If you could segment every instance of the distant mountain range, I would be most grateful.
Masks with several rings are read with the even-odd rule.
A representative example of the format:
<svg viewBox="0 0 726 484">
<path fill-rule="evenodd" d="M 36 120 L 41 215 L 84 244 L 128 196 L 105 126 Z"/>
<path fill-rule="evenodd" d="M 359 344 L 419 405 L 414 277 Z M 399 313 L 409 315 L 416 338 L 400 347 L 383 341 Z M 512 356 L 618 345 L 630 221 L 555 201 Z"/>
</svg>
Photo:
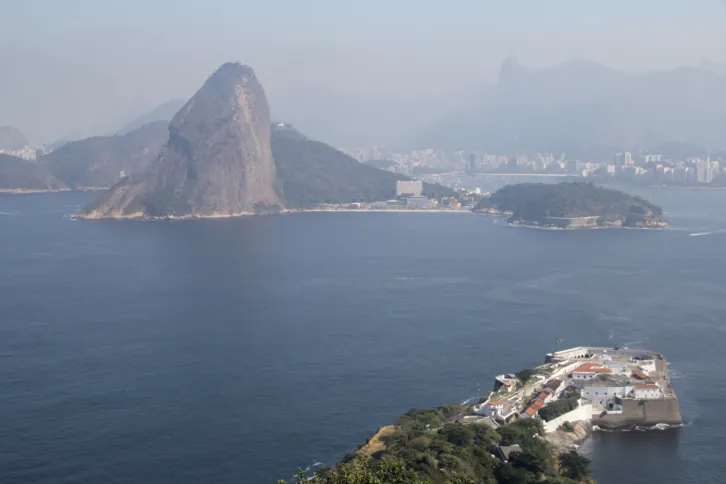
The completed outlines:
<svg viewBox="0 0 726 484">
<path fill-rule="evenodd" d="M 0 150 L 7 151 L 19 150 L 28 145 L 27 139 L 21 131 L 12 127 L 7 126 L 5 127 L 0 127 Z"/>
<path fill-rule="evenodd" d="M 115 134 L 120 135 L 127 134 L 138 129 L 147 124 L 159 121 L 164 121 L 168 122 L 179 111 L 186 101 L 179 99 L 173 99 L 158 106 L 151 111 L 126 124 L 125 126 L 118 130 Z"/>
<path fill-rule="evenodd" d="M 512 57 L 504 61 L 497 84 L 483 92 L 466 112 L 459 112 L 428 130 L 417 142 L 422 147 L 481 150 L 499 153 L 511 153 L 528 151 L 563 152 L 574 158 L 604 157 L 623 150 L 645 149 L 673 142 L 685 142 L 710 149 L 726 147 L 726 76 L 716 71 L 687 67 L 638 75 L 629 74 L 591 62 L 580 61 L 540 70 L 529 70 Z"/>
</svg>

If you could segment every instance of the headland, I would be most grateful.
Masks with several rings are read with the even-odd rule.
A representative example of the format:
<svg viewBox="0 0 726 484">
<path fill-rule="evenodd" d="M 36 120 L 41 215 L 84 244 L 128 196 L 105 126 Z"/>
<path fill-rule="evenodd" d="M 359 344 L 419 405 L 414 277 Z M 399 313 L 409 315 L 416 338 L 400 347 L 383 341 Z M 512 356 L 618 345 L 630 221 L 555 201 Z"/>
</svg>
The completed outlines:
<svg viewBox="0 0 726 484">
<path fill-rule="evenodd" d="M 350 472 L 379 472 L 392 462 L 423 479 L 433 482 L 589 482 L 589 461 L 578 453 L 579 444 L 598 429 L 624 430 L 634 428 L 658 428 L 681 425 L 681 417 L 676 396 L 669 379 L 666 359 L 662 354 L 641 349 L 594 347 L 577 347 L 546 354 L 544 363 L 538 367 L 495 376 L 493 391 L 481 397 L 472 405 L 444 405 L 435 409 L 411 410 L 399 418 L 396 424 L 384 427 L 334 468 L 323 470 L 312 481 L 324 484 L 338 481 L 325 479 Z"/>
</svg>

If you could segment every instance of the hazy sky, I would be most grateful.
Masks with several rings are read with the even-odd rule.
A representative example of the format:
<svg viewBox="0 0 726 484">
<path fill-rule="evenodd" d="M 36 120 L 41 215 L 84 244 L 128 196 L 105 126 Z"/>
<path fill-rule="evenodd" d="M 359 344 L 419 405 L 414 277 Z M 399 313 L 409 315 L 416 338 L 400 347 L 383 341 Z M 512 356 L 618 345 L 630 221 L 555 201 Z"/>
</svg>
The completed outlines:
<svg viewBox="0 0 726 484">
<path fill-rule="evenodd" d="M 480 87 L 495 80 L 502 58 L 512 54 L 528 67 L 540 67 L 577 59 L 587 59 L 627 70 L 650 70 L 697 63 L 702 56 L 726 64 L 726 0 L 529 0 L 347 0 L 0 0 L 0 125 L 15 125 L 36 141 L 108 131 L 169 99 L 189 97 L 220 63 L 237 59 L 253 66 L 269 95 L 274 118 L 295 117 L 302 109 L 340 117 L 348 108 L 390 119 L 391 130 L 409 118 L 411 132 L 426 118 L 443 113 Z M 385 121 L 377 129 L 388 130 Z M 381 136 L 372 128 L 371 136 Z"/>
</svg>

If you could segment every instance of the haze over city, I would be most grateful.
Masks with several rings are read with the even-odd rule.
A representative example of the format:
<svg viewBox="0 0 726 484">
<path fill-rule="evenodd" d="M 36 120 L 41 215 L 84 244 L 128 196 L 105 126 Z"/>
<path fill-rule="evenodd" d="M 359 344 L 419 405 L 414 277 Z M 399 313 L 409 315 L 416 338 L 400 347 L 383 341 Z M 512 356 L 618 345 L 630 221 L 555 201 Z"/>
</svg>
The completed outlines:
<svg viewBox="0 0 726 484">
<path fill-rule="evenodd" d="M 112 2 L 31 0 L 21 2 L 2 0 L 0 20 L 0 124 L 18 127 L 35 143 L 113 133 L 130 120 L 173 98 L 188 99 L 214 68 L 230 58 L 253 65 L 269 96 L 274 118 L 291 122 L 307 133 L 341 147 L 381 144 L 403 145 L 417 141 L 430 126 L 462 109 L 498 79 L 501 62 L 511 55 L 530 70 L 577 60 L 587 60 L 632 73 L 691 65 L 726 73 L 726 2 L 713 0 L 695 2 L 642 0 L 592 3 L 570 0 L 535 2 L 454 1 L 450 2 L 384 1 L 354 2 L 281 0 L 276 2 L 230 1 L 177 1 L 171 9 L 168 2 L 159 0 Z"/>
<path fill-rule="evenodd" d="M 669 484 L 725 482 L 724 442 L 726 270 L 726 0 L 359 0 L 0 0 L 0 338 L 0 484 L 271 484 L 348 484 L 364 482 L 408 484 Z"/>
</svg>

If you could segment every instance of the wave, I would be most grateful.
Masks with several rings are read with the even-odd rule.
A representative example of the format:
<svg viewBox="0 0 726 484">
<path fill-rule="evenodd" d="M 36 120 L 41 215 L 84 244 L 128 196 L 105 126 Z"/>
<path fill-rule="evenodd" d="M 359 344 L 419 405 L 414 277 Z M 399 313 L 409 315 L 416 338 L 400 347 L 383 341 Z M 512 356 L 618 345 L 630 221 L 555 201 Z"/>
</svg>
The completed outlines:
<svg viewBox="0 0 726 484">
<path fill-rule="evenodd" d="M 703 236 L 717 234 L 726 232 L 726 229 L 717 229 L 719 230 L 706 231 L 704 232 L 690 233 L 689 236 L 694 237 L 699 236 Z"/>
<path fill-rule="evenodd" d="M 302 472 L 308 480 L 312 479 L 312 473 L 317 469 L 325 465 L 319 461 L 315 461 L 315 462 L 301 469 Z M 297 473 L 291 477 L 288 482 L 293 483 L 297 482 Z"/>
<path fill-rule="evenodd" d="M 0 215 L 11 216 L 16 216 L 19 214 L 7 212 L 0 212 Z"/>
<path fill-rule="evenodd" d="M 460 403 L 462 406 L 471 404 L 472 402 L 477 401 L 479 397 L 472 397 Z"/>
<path fill-rule="evenodd" d="M 669 374 L 669 378 L 672 379 L 681 379 L 685 377 L 685 375 L 677 370 L 675 372 L 671 366 L 670 365 L 668 370 Z"/>
<path fill-rule="evenodd" d="M 634 427 L 618 429 L 612 429 L 602 428 L 596 425 L 593 425 L 592 430 L 595 431 L 611 433 L 618 432 L 631 432 L 635 431 L 639 432 L 656 431 L 654 430 L 661 431 L 666 430 L 674 428 L 678 428 L 690 425 L 690 422 L 686 425 L 682 424 L 674 425 L 663 423 L 658 423 L 651 425 L 635 425 Z"/>
</svg>

